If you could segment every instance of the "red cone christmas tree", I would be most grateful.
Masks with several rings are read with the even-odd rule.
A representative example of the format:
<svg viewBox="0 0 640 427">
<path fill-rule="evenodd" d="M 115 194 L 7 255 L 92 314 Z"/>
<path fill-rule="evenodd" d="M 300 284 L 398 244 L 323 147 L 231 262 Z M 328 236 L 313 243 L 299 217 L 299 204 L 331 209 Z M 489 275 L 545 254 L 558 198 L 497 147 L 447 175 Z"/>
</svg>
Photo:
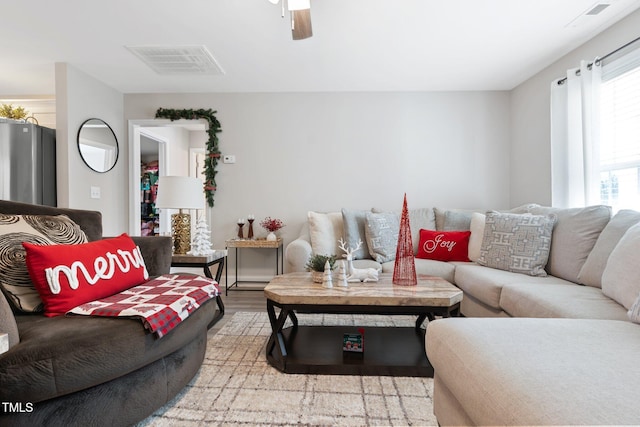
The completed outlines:
<svg viewBox="0 0 640 427">
<path fill-rule="evenodd" d="M 412 240 L 407 204 L 406 192 L 405 192 L 402 214 L 401 218 L 397 245 L 395 262 L 392 282 L 396 285 L 407 286 L 415 286 L 417 283 Z"/>
</svg>

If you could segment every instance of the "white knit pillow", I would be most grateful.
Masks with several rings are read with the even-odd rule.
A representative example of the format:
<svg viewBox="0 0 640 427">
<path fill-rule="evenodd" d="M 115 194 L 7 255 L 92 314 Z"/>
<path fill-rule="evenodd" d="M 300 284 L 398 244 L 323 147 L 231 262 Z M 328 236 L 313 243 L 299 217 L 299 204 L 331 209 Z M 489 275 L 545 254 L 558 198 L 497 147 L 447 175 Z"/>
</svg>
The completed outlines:
<svg viewBox="0 0 640 427">
<path fill-rule="evenodd" d="M 308 216 L 311 244 L 313 254 L 324 255 L 338 255 L 342 253 L 339 246 L 338 240 L 343 237 L 343 223 L 342 212 L 321 213 L 309 211 Z"/>
</svg>

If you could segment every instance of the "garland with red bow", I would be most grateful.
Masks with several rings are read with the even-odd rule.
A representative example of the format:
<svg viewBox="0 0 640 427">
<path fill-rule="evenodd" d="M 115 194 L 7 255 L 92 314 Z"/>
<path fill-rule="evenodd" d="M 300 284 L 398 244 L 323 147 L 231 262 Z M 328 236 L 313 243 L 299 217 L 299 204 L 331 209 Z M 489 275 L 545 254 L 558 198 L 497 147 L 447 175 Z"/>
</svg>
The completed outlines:
<svg viewBox="0 0 640 427">
<path fill-rule="evenodd" d="M 215 116 L 217 112 L 210 109 L 199 109 L 195 110 L 191 109 L 169 109 L 159 108 L 156 113 L 156 118 L 166 118 L 172 121 L 182 119 L 192 120 L 203 119 L 207 120 L 209 124 L 207 132 L 209 137 L 206 145 L 207 157 L 205 161 L 203 174 L 205 175 L 204 192 L 209 206 L 214 207 L 214 194 L 217 188 L 215 178 L 217 173 L 216 167 L 221 156 L 218 146 L 219 141 L 217 134 L 221 132 L 221 125 Z"/>
</svg>

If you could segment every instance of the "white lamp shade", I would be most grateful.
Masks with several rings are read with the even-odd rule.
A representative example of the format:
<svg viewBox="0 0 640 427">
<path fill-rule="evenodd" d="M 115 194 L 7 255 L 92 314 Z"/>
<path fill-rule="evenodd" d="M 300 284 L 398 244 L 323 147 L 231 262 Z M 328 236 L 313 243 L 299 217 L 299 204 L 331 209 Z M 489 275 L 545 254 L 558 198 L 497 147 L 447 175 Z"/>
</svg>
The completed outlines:
<svg viewBox="0 0 640 427">
<path fill-rule="evenodd" d="M 310 0 L 288 0 L 288 10 L 290 11 L 303 10 L 310 9 Z"/>
<path fill-rule="evenodd" d="M 203 183 L 198 179 L 193 177 L 177 176 L 160 176 L 158 180 L 158 190 L 156 204 L 156 208 L 183 209 L 204 209 L 204 200 Z"/>
</svg>

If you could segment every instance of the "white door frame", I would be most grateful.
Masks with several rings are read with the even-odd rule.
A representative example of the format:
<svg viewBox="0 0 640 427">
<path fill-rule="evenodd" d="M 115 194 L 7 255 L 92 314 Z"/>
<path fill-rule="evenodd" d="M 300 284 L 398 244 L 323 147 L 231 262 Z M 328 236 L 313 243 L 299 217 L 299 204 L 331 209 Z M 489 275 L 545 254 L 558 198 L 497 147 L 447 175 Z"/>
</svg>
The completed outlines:
<svg viewBox="0 0 640 427">
<path fill-rule="evenodd" d="M 173 121 L 166 119 L 140 119 L 140 120 L 128 120 L 129 152 L 129 234 L 133 236 L 138 236 L 141 234 L 140 225 L 141 218 L 140 211 L 140 205 L 141 201 L 139 188 L 140 184 L 140 136 L 143 135 L 159 142 L 159 176 L 165 176 L 168 170 L 167 147 L 169 141 L 153 133 L 153 128 L 161 127 L 174 126 L 184 127 L 190 130 L 206 131 L 205 120 L 181 120 Z M 170 231 L 168 213 L 166 209 L 163 209 L 160 214 L 160 233 L 166 233 Z"/>
<path fill-rule="evenodd" d="M 141 236 L 141 230 L 140 224 L 141 220 L 140 205 L 141 207 L 140 189 L 140 137 L 143 135 L 159 142 L 159 175 L 166 175 L 166 161 L 167 141 L 155 135 L 152 135 L 144 129 L 155 127 L 168 126 L 169 120 L 148 120 L 129 120 L 129 157 L 130 161 L 129 168 L 129 234 L 133 236 Z M 160 233 L 168 232 L 168 223 L 161 213 L 160 220 Z"/>
</svg>

